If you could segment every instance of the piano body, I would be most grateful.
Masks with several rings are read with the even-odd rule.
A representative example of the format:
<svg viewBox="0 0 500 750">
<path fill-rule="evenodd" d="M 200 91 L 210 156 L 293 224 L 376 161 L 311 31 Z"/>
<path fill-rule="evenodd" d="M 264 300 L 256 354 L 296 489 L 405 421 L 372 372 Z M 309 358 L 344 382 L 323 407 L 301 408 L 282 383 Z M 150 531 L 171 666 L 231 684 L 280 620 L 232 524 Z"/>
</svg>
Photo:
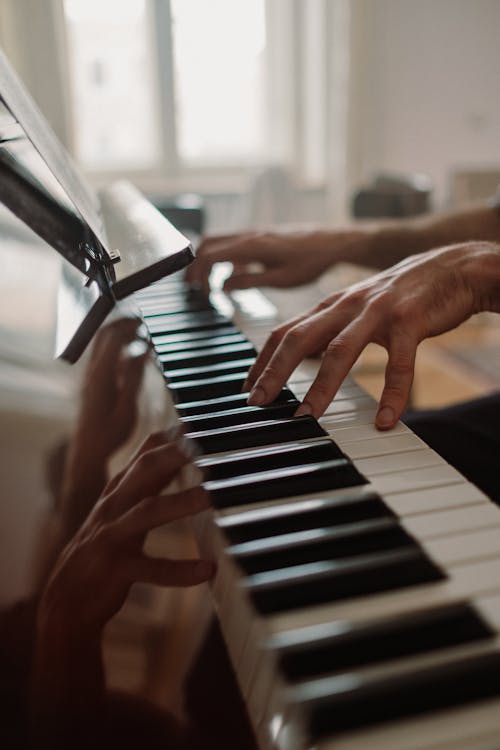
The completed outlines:
<svg viewBox="0 0 500 750">
<path fill-rule="evenodd" d="M 33 216 L 52 215 L 51 236 L 64 254 L 59 321 L 59 350 L 67 359 L 76 360 L 101 322 L 122 297 L 133 295 L 131 304 L 140 311 L 153 345 L 157 366 L 185 431 L 199 445 L 198 465 L 204 472 L 214 508 L 195 520 L 194 529 L 202 554 L 216 558 L 218 567 L 212 587 L 214 605 L 259 747 L 263 750 L 361 750 L 368 746 L 389 750 L 493 750 L 500 746 L 500 510 L 401 423 L 384 435 L 374 430 L 375 403 L 349 376 L 321 419 L 292 417 L 318 366 L 314 361 L 303 362 L 271 407 L 249 407 L 241 390 L 246 371 L 281 312 L 257 290 L 235 294 L 231 301 L 214 291 L 209 300 L 184 285 L 181 268 L 190 258 L 189 243 L 155 214 L 131 187 L 117 186 L 103 199 L 110 228 L 130 266 L 118 272 L 101 217 L 75 190 L 75 174 L 70 175 L 70 209 L 66 199 L 46 204 L 46 189 L 11 158 L 21 136 L 2 137 L 2 199 L 43 236 L 45 223 L 34 225 Z M 6 178 L 24 180 L 33 202 L 27 216 L 20 194 L 6 191 Z M 2 91 L 7 116 L 23 120 Z M 60 186 L 69 176 L 55 168 Z M 47 156 L 46 144 L 31 138 Z M 67 165 L 58 151 L 55 165 Z"/>
</svg>

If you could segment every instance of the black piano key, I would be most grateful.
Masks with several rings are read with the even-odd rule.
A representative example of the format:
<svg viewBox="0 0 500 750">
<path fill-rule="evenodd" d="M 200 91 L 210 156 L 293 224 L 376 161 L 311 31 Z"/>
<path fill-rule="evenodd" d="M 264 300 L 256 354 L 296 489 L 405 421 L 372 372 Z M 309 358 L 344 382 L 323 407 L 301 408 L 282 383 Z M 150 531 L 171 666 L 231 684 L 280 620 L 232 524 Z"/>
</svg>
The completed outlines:
<svg viewBox="0 0 500 750">
<path fill-rule="evenodd" d="M 376 493 L 363 491 L 357 495 L 336 496 L 331 498 L 278 505 L 260 509 L 256 511 L 244 512 L 218 519 L 217 524 L 224 532 L 232 545 L 258 539 L 322 527 L 327 527 L 354 524 L 372 519 L 389 518 L 395 517 L 392 511 Z"/>
<path fill-rule="evenodd" d="M 195 315 L 188 313 L 173 314 L 171 315 L 145 316 L 147 328 L 152 336 L 159 334 L 163 334 L 186 333 L 203 330 L 208 330 L 212 331 L 224 327 L 233 327 L 232 322 L 223 316 L 215 313 L 208 312 Z"/>
<path fill-rule="evenodd" d="M 206 366 L 217 363 L 248 358 L 250 357 L 255 358 L 257 353 L 252 344 L 244 341 L 233 344 L 209 347 L 205 347 L 195 350 L 190 350 L 164 354 L 159 352 L 158 358 L 161 363 L 164 370 L 169 370 L 202 365 Z"/>
<path fill-rule="evenodd" d="M 159 298 L 148 300 L 141 300 L 139 303 L 141 312 L 144 316 L 157 315 L 167 315 L 188 312 L 195 313 L 209 311 L 214 311 L 213 307 L 205 301 L 200 301 L 199 299 L 191 300 L 185 300 L 173 298 L 167 298 L 157 297 Z"/>
<path fill-rule="evenodd" d="M 294 400 L 288 403 L 277 404 L 266 407 L 243 406 L 240 408 L 224 410 L 218 412 L 192 416 L 181 417 L 181 421 L 189 432 L 210 429 L 215 429 L 219 430 L 231 426 L 253 422 L 268 421 L 268 420 L 293 417 L 298 407 L 298 402 Z"/>
<path fill-rule="evenodd" d="M 241 392 L 243 385 L 246 380 L 246 375 L 239 372 L 216 377 L 185 381 L 175 381 L 169 382 L 169 389 L 174 392 L 177 401 L 198 401 L 223 396 L 233 395 Z"/>
<path fill-rule="evenodd" d="M 307 443 L 287 444 L 255 450 L 251 450 L 246 453 L 240 453 L 235 457 L 231 455 L 219 458 L 201 459 L 198 463 L 204 474 L 206 480 L 215 480 L 233 477 L 240 475 L 287 467 L 302 464 L 347 458 L 331 439 L 325 439 Z"/>
<path fill-rule="evenodd" d="M 277 419 L 264 422 L 244 424 L 226 428 L 222 431 L 216 430 L 210 430 L 191 432 L 187 433 L 188 437 L 194 440 L 203 454 L 212 454 L 293 441 L 326 436 L 326 433 L 314 419 L 308 416 L 285 419 Z"/>
<path fill-rule="evenodd" d="M 324 674 L 426 652 L 492 637 L 493 632 L 471 606 L 465 603 L 457 603 L 361 624 L 353 624 L 336 622 L 285 633 L 270 640 L 268 646 L 276 656 L 280 671 L 289 682 L 306 679 Z"/>
<path fill-rule="evenodd" d="M 252 357 L 248 359 L 243 359 L 224 361 L 216 364 L 212 363 L 178 369 L 165 369 L 164 374 L 167 378 L 176 382 L 196 380 L 201 379 L 205 380 L 208 374 L 212 378 L 218 375 L 223 375 L 237 373 L 247 374 L 249 369 L 256 359 Z"/>
<path fill-rule="evenodd" d="M 306 722 L 310 739 L 316 739 L 339 732 L 423 714 L 429 712 L 476 702 L 500 695 L 500 653 L 492 649 L 486 653 L 464 656 L 438 665 L 412 670 L 398 675 L 368 679 L 349 673 L 328 679 L 304 684 L 301 688 L 294 689 L 293 695 L 306 715 Z"/>
<path fill-rule="evenodd" d="M 260 540 L 230 548 L 230 553 L 246 574 L 250 575 L 266 571 L 326 560 L 334 560 L 393 549 L 414 546 L 414 540 L 394 519 L 384 519 L 353 525 L 289 534 L 265 540 Z"/>
<path fill-rule="evenodd" d="M 204 486 L 209 491 L 213 505 L 218 508 L 223 508 L 296 496 L 307 493 L 338 489 L 365 484 L 366 480 L 347 459 L 338 459 L 314 464 L 308 464 L 263 472 L 220 480 L 206 482 Z"/>
<path fill-rule="evenodd" d="M 155 350 L 158 354 L 194 351 L 204 347 L 219 346 L 223 346 L 231 344 L 243 343 L 247 341 L 243 334 L 235 332 L 230 332 L 224 333 L 224 329 L 216 329 L 222 331 L 219 336 L 217 332 L 214 336 L 211 331 L 202 331 L 191 334 L 186 334 L 160 335 L 153 337 L 153 341 Z"/>
<path fill-rule="evenodd" d="M 248 392 L 241 393 L 198 401 L 184 402 L 175 404 L 178 413 L 181 417 L 196 416 L 203 414 L 211 414 L 216 412 L 244 408 L 263 408 L 261 407 L 248 407 L 247 403 L 249 394 Z M 288 388 L 283 388 L 274 401 L 268 406 L 284 403 L 292 403 L 296 404 L 298 409 L 299 402 Z"/>
<path fill-rule="evenodd" d="M 318 562 L 256 574 L 243 581 L 256 608 L 261 614 L 269 614 L 361 596 L 440 580 L 445 576 L 415 544 L 415 547 L 382 552 L 346 560 Z"/>
</svg>

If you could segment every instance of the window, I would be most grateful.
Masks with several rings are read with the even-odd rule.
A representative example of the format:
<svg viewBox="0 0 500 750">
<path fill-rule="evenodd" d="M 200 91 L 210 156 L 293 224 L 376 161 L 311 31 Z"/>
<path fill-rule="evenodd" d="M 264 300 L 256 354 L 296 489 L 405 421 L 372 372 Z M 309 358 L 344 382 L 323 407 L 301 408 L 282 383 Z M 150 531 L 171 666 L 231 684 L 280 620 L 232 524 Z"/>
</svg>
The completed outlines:
<svg viewBox="0 0 500 750">
<path fill-rule="evenodd" d="M 287 0 L 88 0 L 47 0 L 47 4 L 30 6 L 39 23 L 49 7 L 56 22 L 53 47 L 44 45 L 39 51 L 59 71 L 65 92 L 62 125 L 59 129 L 78 161 L 97 183 L 123 175 L 129 177 L 145 190 L 201 190 L 217 184 L 223 191 L 243 182 L 250 169 L 278 165 L 306 184 L 321 185 L 325 175 L 329 83 L 328 60 L 328 0 L 310 0 L 301 4 Z M 39 76 L 35 82 L 40 102 L 55 98 L 49 82 Z M 9 0 L 16 14 L 23 7 Z"/>
</svg>

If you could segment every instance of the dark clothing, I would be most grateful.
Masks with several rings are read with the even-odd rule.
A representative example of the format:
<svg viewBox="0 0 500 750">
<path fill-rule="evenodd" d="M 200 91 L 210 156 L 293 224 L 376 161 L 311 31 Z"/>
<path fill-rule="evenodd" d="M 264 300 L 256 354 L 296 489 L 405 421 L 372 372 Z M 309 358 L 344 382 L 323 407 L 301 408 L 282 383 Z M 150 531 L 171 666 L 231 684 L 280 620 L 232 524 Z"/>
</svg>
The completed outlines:
<svg viewBox="0 0 500 750">
<path fill-rule="evenodd" d="M 483 397 L 446 408 L 409 412 L 403 417 L 403 421 L 432 448 L 500 506 L 500 391 Z"/>
</svg>

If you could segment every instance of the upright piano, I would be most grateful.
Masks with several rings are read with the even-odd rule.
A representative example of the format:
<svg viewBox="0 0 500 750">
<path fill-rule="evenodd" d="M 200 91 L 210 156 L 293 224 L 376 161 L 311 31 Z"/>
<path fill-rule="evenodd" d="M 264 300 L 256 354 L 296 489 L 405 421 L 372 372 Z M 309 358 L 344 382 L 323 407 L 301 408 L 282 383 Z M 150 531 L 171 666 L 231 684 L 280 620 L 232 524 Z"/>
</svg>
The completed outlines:
<svg viewBox="0 0 500 750">
<path fill-rule="evenodd" d="M 274 403 L 265 407 L 250 407 L 241 386 L 261 344 L 282 313 L 258 289 L 236 294 L 231 301 L 216 291 L 208 298 L 184 285 L 182 269 L 193 256 L 189 242 L 163 219 L 130 185 L 113 186 L 100 200 L 88 192 L 2 58 L 2 127 L 0 145 L 0 196 L 3 202 L 63 255 L 57 353 L 72 362 L 78 358 L 107 314 L 126 297 L 145 323 L 159 368 L 185 433 L 198 444 L 197 466 L 203 471 L 214 507 L 193 521 L 201 553 L 218 561 L 212 588 L 214 605 L 258 745 L 263 750 L 363 750 L 368 746 L 388 750 L 489 750 L 500 748 L 500 509 L 402 424 L 382 435 L 373 428 L 376 404 L 349 376 L 320 420 L 293 416 L 317 369 L 318 363 L 310 360 L 299 366 Z"/>
</svg>

